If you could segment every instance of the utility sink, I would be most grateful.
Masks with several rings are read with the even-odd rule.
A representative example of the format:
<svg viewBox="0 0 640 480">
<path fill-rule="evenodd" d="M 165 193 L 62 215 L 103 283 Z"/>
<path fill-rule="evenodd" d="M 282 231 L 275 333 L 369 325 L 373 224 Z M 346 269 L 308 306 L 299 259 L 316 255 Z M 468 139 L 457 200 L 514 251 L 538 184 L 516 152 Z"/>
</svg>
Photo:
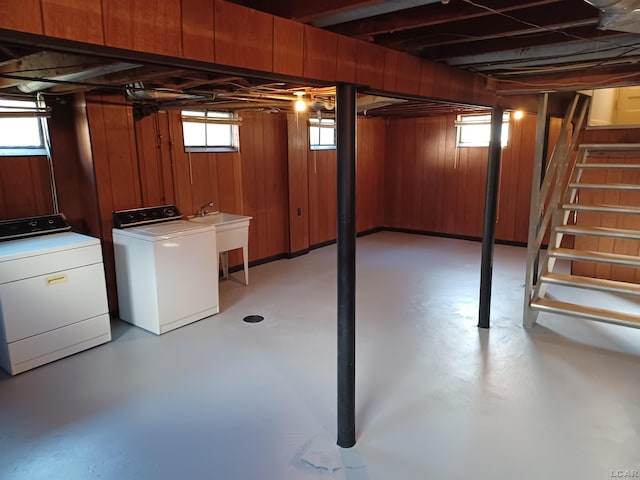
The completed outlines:
<svg viewBox="0 0 640 480">
<path fill-rule="evenodd" d="M 216 226 L 216 244 L 217 252 L 222 262 L 223 275 L 225 279 L 229 278 L 228 269 L 228 251 L 240 248 L 243 250 L 244 273 L 245 277 L 245 285 L 248 285 L 248 234 L 249 224 L 252 217 L 223 212 L 212 212 L 200 217 L 196 216 L 189 218 L 190 221 L 212 225 Z"/>
<path fill-rule="evenodd" d="M 219 230 L 225 230 L 240 227 L 236 224 L 246 223 L 247 228 L 252 217 L 223 212 L 213 212 L 200 217 L 195 216 L 188 219 L 191 221 L 214 225 Z"/>
</svg>

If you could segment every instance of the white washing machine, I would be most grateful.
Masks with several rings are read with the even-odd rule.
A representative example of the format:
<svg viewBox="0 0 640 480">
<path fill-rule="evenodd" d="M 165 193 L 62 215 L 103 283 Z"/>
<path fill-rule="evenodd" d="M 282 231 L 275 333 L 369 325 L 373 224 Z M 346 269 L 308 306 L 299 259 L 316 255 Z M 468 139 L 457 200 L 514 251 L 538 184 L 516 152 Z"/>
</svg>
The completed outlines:
<svg viewBox="0 0 640 480">
<path fill-rule="evenodd" d="M 114 222 L 113 237 L 119 310 L 119 315 L 122 320 L 159 335 L 218 313 L 218 270 L 215 227 L 184 220 L 176 207 L 172 205 L 114 212 Z"/>
<path fill-rule="evenodd" d="M 14 375 L 109 341 L 111 336 L 102 253 L 99 239 L 68 231 L 69 227 L 60 214 L 0 222 L 0 328 L 0 366 L 9 373 Z"/>
</svg>

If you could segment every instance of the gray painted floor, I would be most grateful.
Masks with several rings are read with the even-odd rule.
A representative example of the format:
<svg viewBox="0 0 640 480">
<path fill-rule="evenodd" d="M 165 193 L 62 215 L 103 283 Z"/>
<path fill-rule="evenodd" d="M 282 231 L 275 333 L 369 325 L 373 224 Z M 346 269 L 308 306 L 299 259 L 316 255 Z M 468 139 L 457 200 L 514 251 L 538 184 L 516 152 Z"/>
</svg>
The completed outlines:
<svg viewBox="0 0 640 480">
<path fill-rule="evenodd" d="M 63 480 L 204 479 L 279 480 L 332 479 L 363 480 L 457 479 L 602 479 L 638 475 L 640 468 L 640 331 L 543 314 L 531 331 L 521 328 L 524 260 L 523 248 L 496 246 L 491 330 L 477 329 L 480 243 L 387 232 L 358 239 L 357 446 L 349 450 L 335 447 L 336 425 L 336 248 L 331 245 L 292 260 L 283 260 L 252 268 L 249 288 L 234 279 L 220 283 L 222 313 L 159 337 L 123 323 L 115 322 L 113 342 L 13 377 L 0 373 L 0 478 L 10 480 Z M 266 319 L 258 324 L 243 323 L 243 316 L 261 313 Z"/>
</svg>

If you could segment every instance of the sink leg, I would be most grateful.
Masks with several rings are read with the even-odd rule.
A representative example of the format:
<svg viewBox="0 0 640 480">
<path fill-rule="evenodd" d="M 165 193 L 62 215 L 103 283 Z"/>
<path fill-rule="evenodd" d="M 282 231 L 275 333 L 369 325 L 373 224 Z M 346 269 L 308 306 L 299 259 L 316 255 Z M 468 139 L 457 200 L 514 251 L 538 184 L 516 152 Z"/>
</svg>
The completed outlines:
<svg viewBox="0 0 640 480">
<path fill-rule="evenodd" d="M 228 253 L 229 252 L 225 251 L 220 253 L 221 260 L 222 264 L 223 276 L 224 280 L 229 278 L 228 265 Z"/>
<path fill-rule="evenodd" d="M 243 253 L 244 271 L 245 281 L 245 285 L 249 285 L 248 260 L 248 249 L 247 245 L 242 247 Z"/>
</svg>

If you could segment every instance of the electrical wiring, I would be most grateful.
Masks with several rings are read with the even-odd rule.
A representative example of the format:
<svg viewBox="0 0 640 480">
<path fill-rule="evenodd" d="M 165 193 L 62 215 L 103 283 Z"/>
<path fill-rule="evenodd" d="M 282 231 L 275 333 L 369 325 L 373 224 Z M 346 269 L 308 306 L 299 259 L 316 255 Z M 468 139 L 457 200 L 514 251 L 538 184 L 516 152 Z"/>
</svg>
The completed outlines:
<svg viewBox="0 0 640 480">
<path fill-rule="evenodd" d="M 466 3 L 504 17 L 516 22 L 532 27 L 549 32 L 561 34 L 568 37 L 583 41 L 590 41 L 590 39 L 558 29 L 551 28 L 536 24 L 516 17 L 484 5 L 477 3 L 472 0 L 462 0 Z M 604 43 L 616 44 L 607 40 L 602 40 Z"/>
</svg>

